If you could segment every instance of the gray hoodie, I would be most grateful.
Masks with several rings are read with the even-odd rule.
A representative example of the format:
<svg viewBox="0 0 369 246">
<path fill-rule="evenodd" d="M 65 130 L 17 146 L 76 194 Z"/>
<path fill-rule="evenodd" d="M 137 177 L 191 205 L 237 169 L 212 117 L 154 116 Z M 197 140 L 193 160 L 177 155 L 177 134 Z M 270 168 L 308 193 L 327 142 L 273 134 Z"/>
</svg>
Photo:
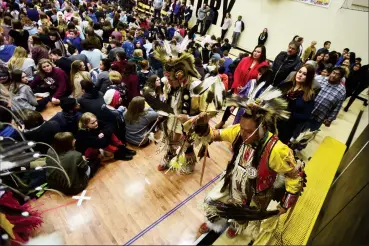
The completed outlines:
<svg viewBox="0 0 369 246">
<path fill-rule="evenodd" d="M 211 9 L 207 8 L 199 8 L 197 14 L 197 16 L 198 20 L 202 21 L 206 18 L 207 14 L 207 12 Z"/>
<path fill-rule="evenodd" d="M 11 85 L 9 89 L 13 94 L 13 99 L 17 106 L 21 109 L 28 109 L 35 110 L 38 103 L 36 98 L 32 90 L 29 85 L 23 84 L 21 85 L 20 85 L 17 91 L 14 91 L 14 89 Z M 12 110 L 20 110 L 16 107 L 12 106 Z"/>
<path fill-rule="evenodd" d="M 163 0 L 154 0 L 153 5 L 154 9 L 161 9 L 163 6 Z"/>
</svg>

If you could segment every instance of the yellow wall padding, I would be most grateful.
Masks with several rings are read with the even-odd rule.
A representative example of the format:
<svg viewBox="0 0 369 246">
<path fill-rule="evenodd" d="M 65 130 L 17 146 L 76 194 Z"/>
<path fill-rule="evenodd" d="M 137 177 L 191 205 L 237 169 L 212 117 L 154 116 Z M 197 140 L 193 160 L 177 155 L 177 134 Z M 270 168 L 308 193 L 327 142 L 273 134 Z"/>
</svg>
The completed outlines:
<svg viewBox="0 0 369 246">
<path fill-rule="evenodd" d="M 306 166 L 305 171 L 307 175 L 307 184 L 302 195 L 299 199 L 290 216 L 289 214 L 281 216 L 279 225 L 270 243 L 272 245 L 306 245 L 313 228 L 335 176 L 337 170 L 344 154 L 346 147 L 344 144 L 330 137 L 326 137 L 315 153 L 312 158 Z"/>
<path fill-rule="evenodd" d="M 151 6 L 145 4 L 141 2 L 139 2 L 138 5 L 139 8 L 138 9 L 139 11 L 144 12 L 149 14 L 154 11 L 154 8 Z M 162 15 L 167 15 L 167 12 L 163 10 L 161 12 Z"/>
<path fill-rule="evenodd" d="M 280 217 L 279 223 L 268 244 L 269 245 L 306 245 L 313 228 L 336 173 L 346 148 L 344 144 L 330 137 L 326 137 L 321 144 L 318 149 L 314 154 L 312 158 L 306 166 L 305 171 L 307 175 L 307 184 L 302 195 L 299 199 L 294 209 L 285 214 Z M 228 239 L 224 232 L 219 239 L 213 244 L 218 245 L 222 244 L 233 245 L 247 244 L 249 241 L 246 237 L 242 237 L 243 243 L 238 236 L 234 239 Z"/>
</svg>

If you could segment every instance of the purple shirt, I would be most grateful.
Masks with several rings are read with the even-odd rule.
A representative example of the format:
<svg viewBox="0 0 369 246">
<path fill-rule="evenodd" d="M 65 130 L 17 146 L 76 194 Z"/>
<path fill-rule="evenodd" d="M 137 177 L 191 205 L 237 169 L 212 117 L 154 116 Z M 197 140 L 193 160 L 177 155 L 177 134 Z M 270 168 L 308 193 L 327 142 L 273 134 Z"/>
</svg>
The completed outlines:
<svg viewBox="0 0 369 246">
<path fill-rule="evenodd" d="M 175 7 L 173 12 L 175 16 L 176 15 L 179 13 L 181 6 L 181 4 L 182 3 L 178 2 Z"/>
</svg>

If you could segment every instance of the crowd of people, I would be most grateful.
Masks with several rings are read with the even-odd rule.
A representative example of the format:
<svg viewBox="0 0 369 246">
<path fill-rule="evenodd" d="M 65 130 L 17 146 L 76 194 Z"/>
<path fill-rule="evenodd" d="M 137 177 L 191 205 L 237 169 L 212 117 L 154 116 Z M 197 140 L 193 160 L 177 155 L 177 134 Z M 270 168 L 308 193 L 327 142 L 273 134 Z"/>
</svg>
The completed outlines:
<svg viewBox="0 0 369 246">
<path fill-rule="evenodd" d="M 315 40 L 303 50 L 303 37 L 295 36 L 273 61 L 267 60 L 267 49 L 265 45 L 268 37 L 268 29 L 264 29 L 258 38 L 257 44 L 251 54 L 242 53 L 234 60 L 229 54 L 237 45 L 241 32 L 246 28 L 241 16 L 232 24 L 231 14 L 227 13 L 218 37 L 206 34 L 213 22 L 214 11 L 205 4 L 196 13 L 196 24 L 190 28 L 189 23 L 192 17 L 193 7 L 191 2 L 154 0 L 145 4 L 153 5 L 153 15 L 138 12 L 132 1 L 127 1 L 121 6 L 117 7 L 114 2 L 103 1 L 55 0 L 38 0 L 28 1 L 2 0 L 1 7 L 3 21 L 0 39 L 0 77 L 2 98 L 11 98 L 11 103 L 2 104 L 12 112 L 0 108 L 0 121 L 10 123 L 15 120 L 11 112 L 22 118 L 23 134 L 26 139 L 51 145 L 56 153 L 44 145 L 36 147 L 37 152 L 48 155 L 45 165 L 56 166 L 52 159 L 57 154 L 73 185 L 68 186 L 65 176 L 56 169 L 46 171 L 45 179 L 50 187 L 61 191 L 66 194 L 77 194 L 87 186 L 89 180 L 98 170 L 101 160 L 131 160 L 137 152 L 128 148 L 127 144 L 143 147 L 150 143 L 147 134 L 155 122 L 161 119 L 159 114 L 150 107 L 150 99 L 154 98 L 165 102 L 163 90 L 166 75 L 166 66 L 153 54 L 156 49 L 164 48 L 180 57 L 182 53 L 190 53 L 194 59 L 194 65 L 202 80 L 216 76 L 222 81 L 225 91 L 230 95 L 248 96 L 253 89 L 264 83 L 260 93 L 271 85 L 280 89 L 288 103 L 289 119 L 278 121 L 275 133 L 284 144 L 288 144 L 304 130 L 318 131 L 322 124 L 329 127 L 336 118 L 346 98 L 352 97 L 345 108 L 346 112 L 354 100 L 368 85 L 368 65 L 362 65 L 359 57 L 347 48 L 340 52 L 330 50 L 331 41 L 325 42 L 323 48 L 317 49 Z M 1 125 L 0 136 L 20 140 L 19 131 L 10 125 Z M 44 120 L 41 113 L 48 104 L 61 107 L 61 111 L 49 120 Z M 214 128 L 221 129 L 236 107 L 227 107 L 221 120 Z M 238 124 L 245 110 L 239 107 L 233 124 Z M 232 42 L 224 36 L 232 27 L 234 31 Z M 168 15 L 162 15 L 162 10 L 166 11 Z"/>
</svg>

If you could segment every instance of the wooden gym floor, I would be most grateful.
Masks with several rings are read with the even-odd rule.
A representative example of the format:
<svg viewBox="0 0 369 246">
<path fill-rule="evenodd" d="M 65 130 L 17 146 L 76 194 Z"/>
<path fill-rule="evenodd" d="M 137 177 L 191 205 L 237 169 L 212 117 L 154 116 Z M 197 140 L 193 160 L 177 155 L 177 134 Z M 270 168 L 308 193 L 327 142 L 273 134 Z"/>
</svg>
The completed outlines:
<svg viewBox="0 0 369 246">
<path fill-rule="evenodd" d="M 197 163 L 195 171 L 192 175 L 182 176 L 172 172 L 165 173 L 157 171 L 157 167 L 164 153 L 156 153 L 156 146 L 152 144 L 145 148 L 137 150 L 137 154 L 132 161 L 118 161 L 104 165 L 90 182 L 87 188 L 86 196 L 92 199 L 84 200 L 81 206 L 77 206 L 77 200 L 67 197 L 61 197 L 54 193 L 48 192 L 32 204 L 42 213 L 44 221 L 42 227 L 35 231 L 35 235 L 46 233 L 58 232 L 62 234 L 66 244 L 135 244 L 139 245 L 148 244 L 180 244 L 187 245 L 192 244 L 199 236 L 197 232 L 198 228 L 203 221 L 203 215 L 199 207 L 207 193 L 217 181 L 218 175 L 223 171 L 231 156 L 230 145 L 226 143 L 213 143 L 209 149 L 210 157 L 207 161 L 203 183 L 201 188 L 199 181 L 203 161 Z M 344 143 L 353 125 L 362 103 L 357 99 L 348 113 L 342 112 L 330 128 L 323 127 L 317 137 L 302 154 L 307 157 L 312 155 L 318 147 L 324 136 L 329 135 Z M 42 113 L 45 119 L 51 118 L 61 108 L 50 106 Z M 367 108 L 359 128 L 359 133 L 368 123 Z M 221 113 L 210 123 L 214 125 L 220 118 Z M 234 121 L 232 116 L 227 123 Z"/>
</svg>

